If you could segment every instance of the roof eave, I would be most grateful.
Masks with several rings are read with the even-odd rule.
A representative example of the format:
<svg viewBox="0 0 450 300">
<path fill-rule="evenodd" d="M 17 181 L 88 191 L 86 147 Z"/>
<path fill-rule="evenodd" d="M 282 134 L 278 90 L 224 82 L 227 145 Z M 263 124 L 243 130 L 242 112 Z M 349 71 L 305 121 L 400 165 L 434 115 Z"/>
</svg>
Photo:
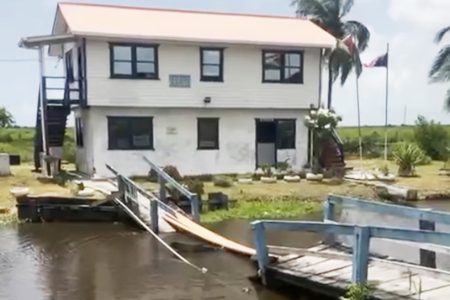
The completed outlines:
<svg viewBox="0 0 450 300">
<path fill-rule="evenodd" d="M 151 36 L 143 36 L 137 35 L 133 36 L 129 35 L 126 36 L 118 34 L 108 34 L 89 32 L 74 32 L 75 36 L 80 36 L 88 38 L 109 39 L 139 40 L 144 40 L 166 42 L 200 43 L 211 44 L 220 44 L 256 46 L 279 47 L 287 47 L 310 48 L 321 48 L 330 49 L 336 46 L 334 40 L 327 43 L 283 43 L 266 41 L 234 40 L 230 39 L 226 40 L 220 39 L 203 39 L 193 38 L 173 37 Z"/>
</svg>

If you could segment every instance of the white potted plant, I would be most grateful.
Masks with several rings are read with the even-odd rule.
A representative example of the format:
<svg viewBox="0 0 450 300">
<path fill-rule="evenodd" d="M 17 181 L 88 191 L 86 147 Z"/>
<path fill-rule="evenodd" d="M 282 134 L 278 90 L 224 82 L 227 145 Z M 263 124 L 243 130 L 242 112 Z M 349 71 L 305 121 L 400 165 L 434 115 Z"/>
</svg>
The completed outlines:
<svg viewBox="0 0 450 300">
<path fill-rule="evenodd" d="M 266 165 L 261 167 L 265 175 L 261 176 L 260 181 L 263 183 L 276 183 L 277 181 L 277 179 L 273 174 L 272 166 L 268 165 Z"/>
</svg>

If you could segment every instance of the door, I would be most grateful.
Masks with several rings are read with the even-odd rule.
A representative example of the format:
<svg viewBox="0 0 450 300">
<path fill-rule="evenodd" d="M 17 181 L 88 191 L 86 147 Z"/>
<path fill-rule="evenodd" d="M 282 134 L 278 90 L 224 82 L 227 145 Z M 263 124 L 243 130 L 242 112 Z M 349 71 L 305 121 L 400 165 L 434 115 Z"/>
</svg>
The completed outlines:
<svg viewBox="0 0 450 300">
<path fill-rule="evenodd" d="M 267 165 L 275 166 L 277 159 L 276 154 L 277 150 L 276 147 L 276 121 L 272 119 L 257 119 L 256 122 L 256 168 L 261 167 Z"/>
</svg>

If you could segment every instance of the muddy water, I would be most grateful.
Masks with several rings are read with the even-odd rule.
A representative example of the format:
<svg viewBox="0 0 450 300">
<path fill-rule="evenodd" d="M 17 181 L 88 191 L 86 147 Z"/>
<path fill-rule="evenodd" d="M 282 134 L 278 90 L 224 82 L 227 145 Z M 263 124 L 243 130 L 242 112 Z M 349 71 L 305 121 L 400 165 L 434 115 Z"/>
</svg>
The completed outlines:
<svg viewBox="0 0 450 300">
<path fill-rule="evenodd" d="M 194 263 L 210 270 L 207 274 L 203 275 L 173 257 L 149 235 L 121 224 L 25 224 L 9 228 L 0 228 L 0 299 L 10 300 L 23 299 L 43 300 L 76 299 L 88 300 L 135 299 L 177 299 L 184 300 L 249 299 L 272 300 L 298 299 L 313 300 L 325 298 L 319 296 L 313 296 L 300 292 L 267 290 L 247 278 L 255 274 L 255 267 L 249 260 L 220 251 L 184 254 Z M 268 232 L 268 244 L 288 246 L 309 247 L 319 241 L 320 237 L 315 235 L 296 232 Z M 252 235 L 247 221 L 233 221 L 210 225 L 214 230 L 247 245 L 252 245 Z M 386 216 L 371 216 L 362 212 L 353 212 L 350 216 L 358 216 L 366 221 L 370 219 L 377 223 L 409 226 L 406 220 L 396 219 L 395 224 Z M 420 203 L 420 206 L 450 211 L 450 201 Z M 192 241 L 182 234 L 171 234 L 163 236 L 166 241 Z M 418 249 L 409 248 L 401 251 L 403 257 L 412 256 L 413 260 L 417 260 Z M 310 220 L 320 220 L 321 215 L 314 215 L 303 218 Z M 392 249 L 398 249 L 398 245 L 394 245 Z M 438 264 L 443 260 L 438 256 Z M 410 226 L 417 226 L 416 222 Z M 450 261 L 448 257 L 444 261 Z"/>
<path fill-rule="evenodd" d="M 56 299 L 97 299 L 101 300 L 120 299 L 255 299 L 267 300 L 298 299 L 320 299 L 297 292 L 279 291 L 270 291 L 250 281 L 248 277 L 255 274 L 255 269 L 249 260 L 220 251 L 185 254 L 188 258 L 198 265 L 209 269 L 209 273 L 203 275 L 174 258 L 149 235 L 120 224 L 25 224 L 12 228 L 0 228 L 0 299 Z M 251 246 L 251 232 L 247 221 L 233 221 L 214 225 L 212 229 Z M 269 243 L 307 247 L 318 241 L 318 237 L 310 234 L 272 232 L 268 237 Z M 188 241 L 188 237 L 178 234 L 164 235 L 166 241 Z"/>
</svg>

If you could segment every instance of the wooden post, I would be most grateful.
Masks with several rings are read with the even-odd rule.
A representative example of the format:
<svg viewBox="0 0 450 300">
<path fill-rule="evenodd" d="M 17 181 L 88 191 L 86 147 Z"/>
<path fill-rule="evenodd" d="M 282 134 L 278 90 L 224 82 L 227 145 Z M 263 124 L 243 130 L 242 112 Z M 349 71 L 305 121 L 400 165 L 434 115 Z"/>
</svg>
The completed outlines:
<svg viewBox="0 0 450 300">
<path fill-rule="evenodd" d="M 194 221 L 198 223 L 200 221 L 199 206 L 199 199 L 197 195 L 198 194 L 194 194 L 190 197 L 191 207 L 191 213 Z"/>
<path fill-rule="evenodd" d="M 269 261 L 268 249 L 265 234 L 265 230 L 264 223 L 258 221 L 252 223 L 252 227 L 253 235 L 256 251 L 258 266 L 260 276 L 264 285 L 267 285 L 265 274 L 266 267 Z"/>
<path fill-rule="evenodd" d="M 324 222 L 329 221 L 335 221 L 335 204 L 333 203 L 327 198 L 324 204 L 324 215 L 323 220 Z"/>
<path fill-rule="evenodd" d="M 162 176 L 158 176 L 159 186 L 160 184 L 159 191 L 160 200 L 165 203 L 167 202 L 166 189 L 166 182 Z"/>
<path fill-rule="evenodd" d="M 126 200 L 125 194 L 125 190 L 126 190 L 124 181 L 120 175 L 118 175 L 117 178 L 118 184 L 118 188 L 120 196 L 120 200 L 124 202 L 126 205 L 127 198 Z"/>
<path fill-rule="evenodd" d="M 436 269 L 436 252 L 428 250 L 422 249 L 420 249 L 420 265 L 423 266 Z M 419 229 L 422 230 L 435 231 L 435 222 L 433 222 L 425 220 L 419 220 Z"/>
<path fill-rule="evenodd" d="M 335 204 L 331 202 L 329 198 L 327 198 L 324 203 L 324 211 L 323 222 L 335 221 Z M 332 233 L 325 233 L 324 238 L 324 243 L 329 245 L 333 245 L 335 242 L 335 235 Z"/>
<path fill-rule="evenodd" d="M 150 203 L 150 214 L 151 224 L 151 228 L 154 233 L 159 234 L 159 225 L 158 206 L 158 202 L 154 200 L 151 200 Z"/>
<path fill-rule="evenodd" d="M 367 281 L 368 270 L 369 256 L 370 234 L 370 228 L 366 227 L 355 226 L 354 232 L 353 253 L 352 259 L 353 263 L 352 270 L 352 282 L 356 284 L 365 284 Z"/>
</svg>

